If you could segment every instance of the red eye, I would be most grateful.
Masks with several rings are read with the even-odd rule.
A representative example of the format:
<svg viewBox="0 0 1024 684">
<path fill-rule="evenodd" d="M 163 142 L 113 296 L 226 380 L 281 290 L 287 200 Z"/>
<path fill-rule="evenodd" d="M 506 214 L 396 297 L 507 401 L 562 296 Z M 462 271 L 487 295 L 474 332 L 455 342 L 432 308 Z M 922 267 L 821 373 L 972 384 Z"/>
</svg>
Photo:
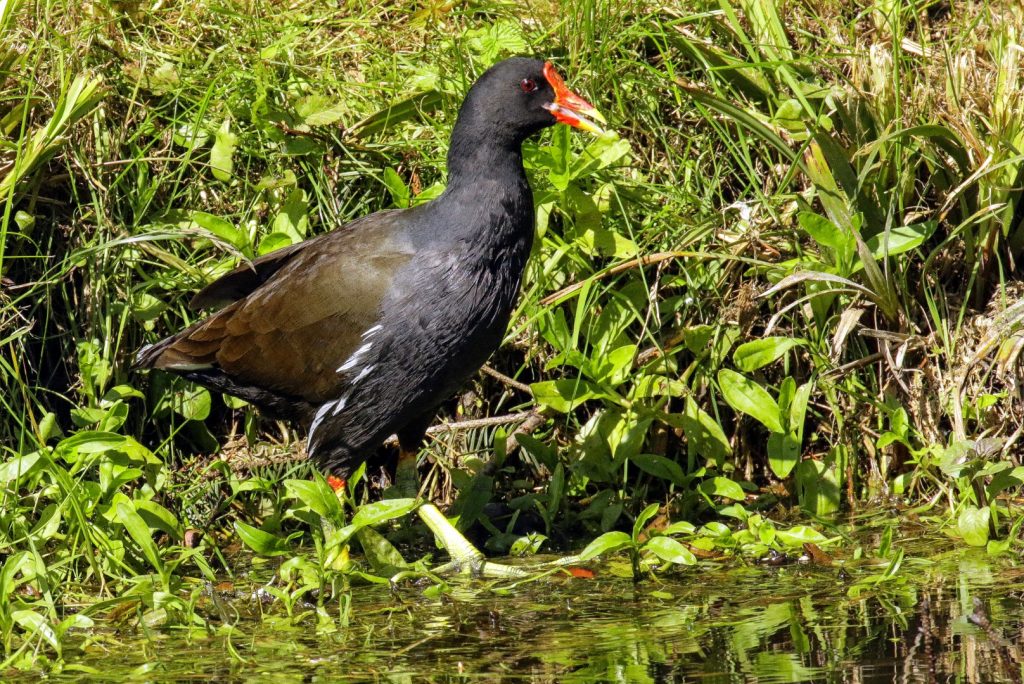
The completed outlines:
<svg viewBox="0 0 1024 684">
<path fill-rule="evenodd" d="M 520 89 L 525 93 L 531 93 L 537 90 L 537 85 L 534 80 L 529 78 L 524 78 L 520 83 Z"/>
</svg>

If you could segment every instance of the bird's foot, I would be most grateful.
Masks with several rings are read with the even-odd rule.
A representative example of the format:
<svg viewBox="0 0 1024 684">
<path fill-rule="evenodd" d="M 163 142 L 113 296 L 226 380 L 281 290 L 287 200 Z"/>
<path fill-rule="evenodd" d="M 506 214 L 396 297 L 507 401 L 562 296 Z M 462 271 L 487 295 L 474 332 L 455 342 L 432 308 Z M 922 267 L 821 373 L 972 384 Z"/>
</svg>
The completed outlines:
<svg viewBox="0 0 1024 684">
<path fill-rule="evenodd" d="M 432 503 L 424 503 L 417 511 L 421 518 L 452 558 L 449 562 L 433 570 L 437 575 L 466 574 L 475 577 L 507 579 L 519 579 L 530 577 L 531 573 L 519 568 L 487 561 L 484 555 L 458 531 Z"/>
</svg>

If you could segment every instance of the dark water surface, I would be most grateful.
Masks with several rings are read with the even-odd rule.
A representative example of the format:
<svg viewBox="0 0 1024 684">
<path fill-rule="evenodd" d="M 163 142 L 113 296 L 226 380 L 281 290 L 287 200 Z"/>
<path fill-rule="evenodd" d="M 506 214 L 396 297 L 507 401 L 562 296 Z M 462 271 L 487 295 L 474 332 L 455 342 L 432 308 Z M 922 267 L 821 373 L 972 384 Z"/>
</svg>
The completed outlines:
<svg viewBox="0 0 1024 684">
<path fill-rule="evenodd" d="M 354 588 L 343 627 L 339 602 L 328 604 L 328 619 L 319 620 L 313 607 L 298 607 L 290 620 L 276 604 L 260 608 L 257 600 L 220 597 L 218 611 L 241 615 L 218 635 L 157 630 L 144 639 L 96 639 L 79 656 L 66 656 L 72 668 L 57 678 L 130 679 L 138 681 L 427 681 L 806 682 L 976 682 L 1021 681 L 1024 637 L 1024 573 L 1015 558 L 950 546 L 949 542 L 919 540 L 895 569 L 889 561 L 840 559 L 832 565 L 794 564 L 777 567 L 744 564 L 736 559 L 705 563 L 659 579 L 634 584 L 599 565 L 597 578 L 550 577 L 496 594 L 492 585 L 466 580 L 452 582 L 450 594 L 430 599 L 418 586 Z M 214 611 L 208 605 L 199 610 L 209 618 Z"/>
</svg>

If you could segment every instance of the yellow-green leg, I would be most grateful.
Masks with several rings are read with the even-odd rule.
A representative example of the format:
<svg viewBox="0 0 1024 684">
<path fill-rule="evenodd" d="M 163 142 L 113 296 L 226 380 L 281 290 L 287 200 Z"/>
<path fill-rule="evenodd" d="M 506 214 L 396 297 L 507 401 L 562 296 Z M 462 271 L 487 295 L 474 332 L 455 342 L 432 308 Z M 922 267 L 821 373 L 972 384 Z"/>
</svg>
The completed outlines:
<svg viewBox="0 0 1024 684">
<path fill-rule="evenodd" d="M 417 510 L 418 514 L 450 556 L 451 561 L 435 569 L 437 574 L 449 574 L 466 573 L 476 576 L 499 578 L 517 578 L 529 576 L 529 573 L 517 568 L 487 561 L 484 555 L 469 542 L 448 520 L 433 503 L 423 502 Z M 415 451 L 401 449 L 396 470 L 395 486 L 402 496 L 412 498 L 417 497 L 419 493 L 419 481 L 417 469 L 417 455 Z"/>
</svg>

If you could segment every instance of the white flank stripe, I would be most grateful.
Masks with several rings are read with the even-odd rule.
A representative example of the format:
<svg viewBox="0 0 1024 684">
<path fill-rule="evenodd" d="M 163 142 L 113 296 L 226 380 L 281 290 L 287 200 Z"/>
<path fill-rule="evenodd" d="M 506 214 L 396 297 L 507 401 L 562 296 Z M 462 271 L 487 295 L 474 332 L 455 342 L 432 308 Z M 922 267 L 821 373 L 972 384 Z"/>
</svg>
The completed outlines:
<svg viewBox="0 0 1024 684">
<path fill-rule="evenodd" d="M 364 332 L 361 337 L 365 339 L 375 334 L 384 328 L 381 324 L 377 324 Z"/>
<path fill-rule="evenodd" d="M 338 368 L 336 372 L 342 372 L 347 371 L 355 367 L 360 362 L 360 357 L 370 350 L 373 344 L 369 342 L 359 348 L 345 361 L 343 365 Z"/>
<path fill-rule="evenodd" d="M 313 453 L 313 449 L 312 446 L 314 433 L 324 418 L 325 418 L 328 411 L 334 402 L 327 402 L 317 411 L 311 425 L 307 438 L 307 454 L 312 457 Z"/>
<path fill-rule="evenodd" d="M 375 368 L 375 363 L 361 370 L 359 374 L 351 381 L 353 385 L 359 382 Z"/>
<path fill-rule="evenodd" d="M 307 439 L 307 445 L 312 444 L 314 433 L 333 407 L 332 416 L 336 416 L 345 408 L 350 393 L 347 392 L 337 400 L 325 402 L 317 411 L 311 424 Z M 311 447 L 307 446 L 308 454 L 312 455 Z"/>
</svg>

